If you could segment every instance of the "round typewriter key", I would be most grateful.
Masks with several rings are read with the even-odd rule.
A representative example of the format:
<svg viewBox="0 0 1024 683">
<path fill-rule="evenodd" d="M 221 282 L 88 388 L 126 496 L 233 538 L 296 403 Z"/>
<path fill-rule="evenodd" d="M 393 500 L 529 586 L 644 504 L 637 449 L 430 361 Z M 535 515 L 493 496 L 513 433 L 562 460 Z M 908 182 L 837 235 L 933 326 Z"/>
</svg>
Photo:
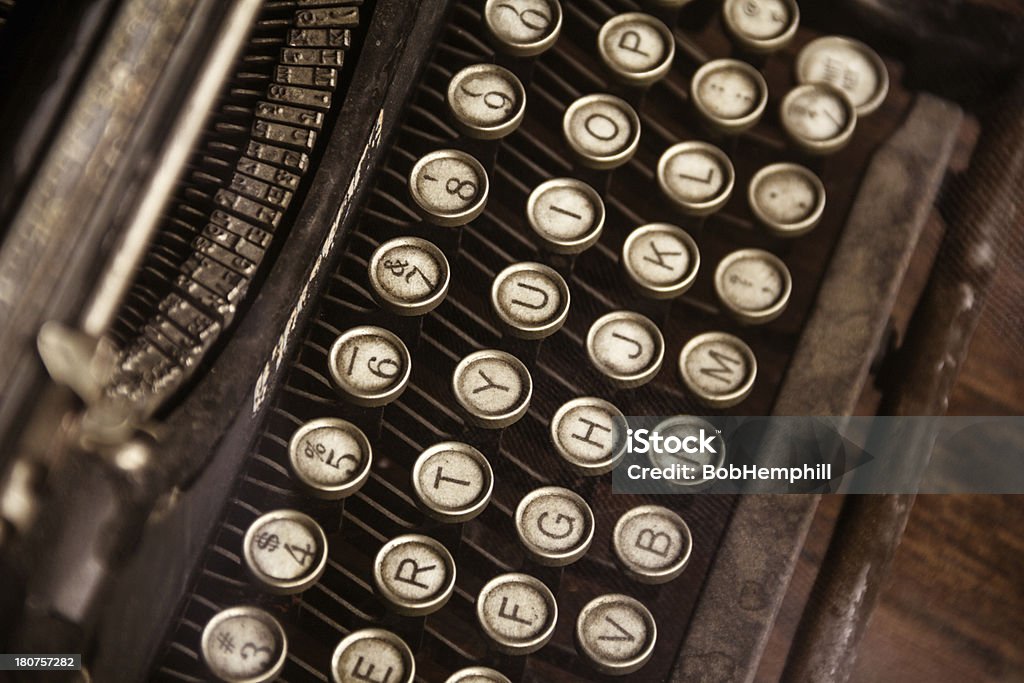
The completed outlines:
<svg viewBox="0 0 1024 683">
<path fill-rule="evenodd" d="M 594 397 L 582 397 L 568 401 L 560 407 L 552 418 L 550 427 L 552 442 L 560 456 L 579 473 L 588 476 L 596 476 L 612 470 L 625 454 L 625 419 L 621 411 L 607 401 Z"/>
<path fill-rule="evenodd" d="M 579 560 L 589 549 L 594 533 L 594 515 L 586 501 L 574 492 L 560 487 L 544 487 L 530 492 L 520 501 L 515 513 L 516 528 L 520 540 L 532 558 L 540 564 L 547 566 L 564 566 Z"/>
<path fill-rule="evenodd" d="M 397 613 L 408 616 L 421 616 L 435 612 L 445 605 L 451 596 L 454 587 L 456 571 L 454 560 L 443 544 L 427 536 L 416 534 L 407 534 L 395 538 L 386 543 L 377 554 L 374 565 L 374 581 L 377 591 Z"/>
<path fill-rule="evenodd" d="M 641 226 L 629 235 L 623 246 L 623 263 L 631 281 L 644 295 L 657 299 L 668 299 L 680 296 L 691 287 L 697 276 L 700 260 L 698 247 L 688 233 L 673 225 L 662 223 Z"/>
<path fill-rule="evenodd" d="M 510 679 L 499 672 L 486 667 L 476 666 L 462 669 L 454 673 L 447 679 L 445 683 L 511 683 Z"/>
<path fill-rule="evenodd" d="M 480 139 L 498 139 L 512 133 L 520 124 L 525 113 L 526 95 L 522 84 L 512 72 L 493 64 L 477 64 L 462 69 L 450 81 L 447 92 L 447 102 L 458 128 L 466 135 Z"/>
<path fill-rule="evenodd" d="M 485 21 L 489 32 L 500 51 L 513 56 L 524 57 L 537 55 L 551 47 L 557 40 L 562 24 L 562 11 L 558 0 L 487 0 L 484 9 Z"/>
<path fill-rule="evenodd" d="M 386 681 L 386 683 L 413 683 L 415 672 L 415 661 L 412 652 L 403 640 L 390 631 L 377 628 L 367 628 L 352 632 L 338 643 L 333 653 L 331 664 L 331 678 L 334 683 L 353 683 L 357 681 Z"/>
<path fill-rule="evenodd" d="M 585 605 L 579 614 L 576 624 L 575 638 L 578 649 L 598 671 L 610 675 L 624 675 L 635 672 L 644 666 L 652 655 L 657 635 L 656 623 L 650 611 L 638 600 L 621 594 L 608 594 L 596 598 Z"/>
<path fill-rule="evenodd" d="M 868 46 L 858 41 L 838 36 L 821 37 L 806 45 L 797 57 L 796 66 L 797 78 L 800 83 L 828 83 L 842 90 L 852 102 L 859 116 L 865 116 L 877 110 L 886 98 L 889 88 L 889 78 L 887 68 L 879 55 Z"/>
<path fill-rule="evenodd" d="M 570 303 L 570 291 L 563 278 L 554 270 L 539 263 L 517 263 L 506 268 L 496 277 L 491 289 L 492 305 L 504 329 L 514 336 L 525 339 L 539 339 L 552 335 L 560 329 L 567 317 Z"/>
<path fill-rule="evenodd" d="M 786 95 L 781 105 L 781 117 L 783 127 L 791 139 L 806 152 L 812 154 L 828 154 L 839 150 L 849 142 L 856 128 L 857 116 L 852 103 L 842 91 L 828 84 L 807 84 L 795 88 Z"/>
<path fill-rule="evenodd" d="M 773 52 L 785 47 L 795 35 L 799 26 L 800 17 L 799 8 L 795 0 L 725 0 L 723 7 L 723 17 L 726 28 L 739 45 L 751 52 L 761 54 Z"/>
<path fill-rule="evenodd" d="M 567 178 L 547 180 L 532 191 L 527 203 L 527 218 L 532 228 L 547 249 L 556 253 L 573 254 L 582 252 L 597 242 L 604 226 L 605 208 L 601 197 L 590 185 L 578 180 Z"/>
<path fill-rule="evenodd" d="M 493 489 L 493 474 L 490 464 L 481 452 L 465 443 L 455 442 L 442 442 L 425 449 L 415 462 L 412 473 L 412 484 L 420 505 L 428 515 L 442 522 L 465 522 L 475 517 L 488 505 Z"/>
<path fill-rule="evenodd" d="M 484 586 L 477 597 L 476 608 L 478 619 L 483 630 L 501 652 L 514 655 L 522 655 L 534 652 L 543 647 L 553 635 L 557 621 L 557 604 L 551 591 L 539 580 L 529 575 L 518 573 L 498 575 Z"/>
<path fill-rule="evenodd" d="M 753 387 L 757 371 L 757 362 L 752 350 L 740 339 L 727 333 L 711 332 L 696 336 L 685 345 L 680 353 L 679 368 L 683 382 L 703 403 L 716 408 L 726 408 L 738 404 L 749 395 Z"/>
<path fill-rule="evenodd" d="M 482 350 L 470 354 L 461 360 L 454 371 L 452 385 L 456 399 L 464 410 L 470 422 L 477 426 L 496 429 L 506 427 L 518 421 L 527 411 L 532 393 L 532 379 L 525 365 L 512 355 L 498 350 Z"/>
<path fill-rule="evenodd" d="M 289 458 L 292 472 L 303 487 L 314 496 L 330 500 L 337 500 L 353 494 L 364 484 L 369 475 L 372 459 L 370 443 L 362 431 L 350 422 L 335 418 L 319 418 L 306 423 L 294 433 L 289 443 Z"/>
<path fill-rule="evenodd" d="M 658 181 L 663 193 L 687 215 L 704 216 L 716 212 L 726 204 L 731 195 L 735 182 L 734 166 L 728 156 L 719 148 L 704 142 L 691 141 L 676 144 L 664 152 L 658 163 Z"/>
<path fill-rule="evenodd" d="M 626 311 L 607 313 L 592 324 L 586 339 L 587 353 L 593 365 L 619 388 L 633 388 L 647 383 L 656 376 L 662 365 L 664 354 L 664 340 L 658 327 L 649 319 L 637 313 Z"/>
<path fill-rule="evenodd" d="M 653 431 L 665 438 L 674 437 L 687 449 L 676 452 L 650 449 L 648 457 L 652 465 L 659 468 L 670 468 L 676 464 L 689 468 L 686 473 L 690 478 L 679 478 L 666 480 L 671 484 L 684 487 L 694 487 L 702 485 L 708 481 L 703 475 L 703 467 L 709 465 L 720 467 L 725 459 L 725 443 L 716 427 L 705 420 L 691 416 L 676 416 L 660 422 Z M 708 449 L 701 444 L 710 444 Z"/>
<path fill-rule="evenodd" d="M 747 130 L 758 123 L 766 107 L 768 99 L 768 88 L 764 78 L 758 70 L 745 62 L 732 59 L 719 59 L 707 63 L 696 72 L 691 83 L 692 98 L 699 112 L 712 127 L 724 133 L 733 134 Z"/>
<path fill-rule="evenodd" d="M 689 560 L 692 548 L 692 538 L 686 523 L 675 513 L 664 507 L 652 505 L 634 507 L 620 517 L 613 530 L 613 551 L 628 576 L 642 583 L 658 585 L 679 577 Z"/>
<path fill-rule="evenodd" d="M 247 570 L 260 583 L 272 592 L 282 594 L 300 593 L 316 583 L 324 571 L 327 557 L 327 539 L 320 525 L 306 514 L 292 510 L 276 510 L 263 515 L 251 524 L 243 539 L 243 555 Z"/>
<path fill-rule="evenodd" d="M 797 237 L 814 229 L 820 221 L 826 205 L 826 193 L 824 185 L 817 175 L 804 167 L 796 164 L 780 163 L 765 167 L 756 174 L 750 183 L 748 199 L 751 209 L 759 221 L 773 234 L 779 237 Z"/>
<path fill-rule="evenodd" d="M 448 262 L 443 252 L 432 243 L 416 237 L 399 237 L 381 244 L 372 254 L 368 267 L 371 292 L 378 303 L 387 310 L 398 315 L 409 316 L 422 315 L 436 308 L 446 296 L 450 278 Z"/>
<path fill-rule="evenodd" d="M 407 347 L 396 335 L 382 328 L 370 326 L 360 326 L 346 331 L 339 336 L 329 351 L 329 370 L 334 384 L 347 399 L 356 405 L 372 407 L 384 405 L 399 397 L 407 385 L 411 368 L 411 361 Z"/>
<path fill-rule="evenodd" d="M 583 165 L 593 169 L 604 170 L 615 168 L 629 161 L 633 156 L 639 143 L 641 127 L 638 115 L 628 103 L 617 97 L 605 94 L 593 94 L 582 97 L 571 104 L 563 116 L 563 132 L 571 150 Z"/>
<path fill-rule="evenodd" d="M 601 27 L 598 37 L 598 50 L 604 63 L 618 79 L 634 85 L 649 85 L 664 77 L 670 70 L 674 59 L 675 43 L 673 34 L 663 22 L 647 14 L 636 12 L 615 15 Z"/>
<path fill-rule="evenodd" d="M 486 172 L 481 164 L 473 156 L 458 150 L 447 149 L 432 152 L 420 158 L 413 167 L 407 183 L 416 208 L 425 221 L 444 227 L 457 227 L 469 223 L 482 213 L 487 202 L 489 183 Z"/>
<path fill-rule="evenodd" d="M 276 619 L 262 609 L 248 606 L 238 606 L 223 610 L 215 615 L 206 625 L 201 636 L 201 648 L 203 659 L 211 673 L 219 680 L 234 683 L 261 683 L 274 680 L 280 672 L 287 656 L 287 642 L 284 630 Z"/>
<path fill-rule="evenodd" d="M 745 249 L 730 253 L 720 262 L 716 270 L 714 282 L 717 296 L 732 316 L 740 322 L 748 324 L 762 324 L 776 319 L 785 309 L 792 291 L 792 282 L 789 270 L 779 258 L 766 251 L 755 249 Z"/>
</svg>

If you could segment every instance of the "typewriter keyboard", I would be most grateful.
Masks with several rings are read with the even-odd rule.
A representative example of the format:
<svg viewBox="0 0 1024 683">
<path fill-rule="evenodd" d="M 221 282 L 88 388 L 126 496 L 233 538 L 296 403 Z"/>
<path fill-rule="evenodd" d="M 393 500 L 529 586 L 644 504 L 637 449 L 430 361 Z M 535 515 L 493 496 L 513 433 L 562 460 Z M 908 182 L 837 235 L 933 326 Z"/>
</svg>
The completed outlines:
<svg viewBox="0 0 1024 683">
<path fill-rule="evenodd" d="M 871 151 L 894 130 L 910 96 L 889 82 L 885 63 L 860 42 L 819 35 L 802 25 L 793 0 L 760 0 L 636 5 L 629 0 L 462 0 L 455 2 L 344 253 L 205 555 L 155 675 L 160 680 L 326 681 L 432 681 L 589 680 L 615 675 L 638 681 L 667 680 L 735 500 L 729 496 L 613 496 L 609 475 L 626 447 L 615 420 L 623 415 L 768 415 Z M 687 429 L 700 418 L 681 418 L 674 428 Z"/>
</svg>

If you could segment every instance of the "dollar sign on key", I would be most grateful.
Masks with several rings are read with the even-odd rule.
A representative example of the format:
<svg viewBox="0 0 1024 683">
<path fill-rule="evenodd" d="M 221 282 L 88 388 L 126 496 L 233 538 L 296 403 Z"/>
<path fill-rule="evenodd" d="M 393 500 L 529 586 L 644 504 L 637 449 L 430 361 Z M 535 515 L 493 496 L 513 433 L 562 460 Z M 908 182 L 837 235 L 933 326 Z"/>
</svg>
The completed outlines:
<svg viewBox="0 0 1024 683">
<path fill-rule="evenodd" d="M 280 542 L 277 534 L 269 534 L 265 532 L 262 532 L 256 536 L 256 543 L 258 548 L 267 550 L 270 552 L 276 550 Z"/>
</svg>

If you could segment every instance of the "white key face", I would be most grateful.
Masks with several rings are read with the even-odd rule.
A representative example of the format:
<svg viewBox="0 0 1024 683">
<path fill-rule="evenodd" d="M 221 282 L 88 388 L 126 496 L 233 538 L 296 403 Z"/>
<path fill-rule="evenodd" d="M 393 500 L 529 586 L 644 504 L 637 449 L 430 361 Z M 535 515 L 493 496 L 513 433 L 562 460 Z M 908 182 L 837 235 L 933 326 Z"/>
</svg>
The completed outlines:
<svg viewBox="0 0 1024 683">
<path fill-rule="evenodd" d="M 503 68 L 490 64 L 480 64 L 465 68 L 454 76 L 448 90 L 448 103 L 453 113 L 466 129 L 477 133 L 496 132 L 498 136 L 511 132 L 517 119 L 521 118 L 525 105 L 522 85 L 512 73 Z"/>
<path fill-rule="evenodd" d="M 630 242 L 625 256 L 629 263 L 632 273 L 641 281 L 655 287 L 668 287 L 679 283 L 689 278 L 692 272 L 694 257 L 691 251 L 691 244 L 680 236 L 677 231 L 666 228 L 646 231 Z"/>
<path fill-rule="evenodd" d="M 577 625 L 577 636 L 586 653 L 597 665 L 614 670 L 628 665 L 632 669 L 639 657 L 652 649 L 655 635 L 652 628 L 653 618 L 645 607 L 637 601 L 622 595 L 608 595 L 594 600 L 582 609 Z"/>
<path fill-rule="evenodd" d="M 378 629 L 366 629 L 352 633 L 340 643 L 334 654 L 332 662 L 332 676 L 335 683 L 347 683 L 371 680 L 392 683 L 412 683 L 414 676 L 414 665 L 411 654 L 406 645 L 392 633 Z"/>
<path fill-rule="evenodd" d="M 586 474 L 600 474 L 610 469 L 620 459 L 625 447 L 623 430 L 624 419 L 620 411 L 608 402 L 595 398 L 581 398 L 572 400 L 559 409 L 552 422 L 552 436 L 557 450 L 566 460 L 584 470 Z"/>
<path fill-rule="evenodd" d="M 501 318 L 512 327 L 527 331 L 538 330 L 545 336 L 557 330 L 568 311 L 568 288 L 557 272 L 539 264 L 517 264 L 501 272 L 495 280 L 493 302 Z"/>
<path fill-rule="evenodd" d="M 659 70 L 669 65 L 674 53 L 674 44 L 670 41 L 663 24 L 653 17 L 638 12 L 614 17 L 607 22 L 599 37 L 602 57 L 612 69 L 625 75 L 638 75 Z"/>
<path fill-rule="evenodd" d="M 689 530 L 680 517 L 668 509 L 657 506 L 642 506 L 626 512 L 617 523 L 614 531 L 613 546 L 620 561 L 639 578 L 654 581 L 668 580 L 675 577 L 688 560 L 692 544 Z"/>
<path fill-rule="evenodd" d="M 707 395 L 712 396 L 730 394 L 745 385 L 749 380 L 752 370 L 744 353 L 733 344 L 723 338 L 714 337 L 697 344 L 690 352 L 684 360 L 683 366 L 690 383 Z"/>
<path fill-rule="evenodd" d="M 725 268 L 722 283 L 721 295 L 736 307 L 746 311 L 756 312 L 772 308 L 779 302 L 786 292 L 784 277 L 773 263 L 756 257 L 735 259 Z"/>
<path fill-rule="evenodd" d="M 425 211 L 432 215 L 447 216 L 466 211 L 480 202 L 484 183 L 475 166 L 459 156 L 451 155 L 433 158 L 417 169 L 413 181 L 416 190 L 415 197 Z"/>
<path fill-rule="evenodd" d="M 445 683 L 510 683 L 509 679 L 499 672 L 486 667 L 470 667 L 458 671 L 451 675 Z"/>
<path fill-rule="evenodd" d="M 432 612 L 444 604 L 437 604 L 439 598 L 450 592 L 454 581 L 453 563 L 450 555 L 442 545 L 426 537 L 410 536 L 399 537 L 385 545 L 377 556 L 375 574 L 379 586 L 387 599 L 414 608 L 425 603 L 434 603 Z"/>
<path fill-rule="evenodd" d="M 553 630 L 556 614 L 554 600 L 551 592 L 530 577 L 512 574 L 500 577 L 486 585 L 478 598 L 478 616 L 485 631 L 500 644 L 512 649 L 529 646 Z"/>
<path fill-rule="evenodd" d="M 618 377 L 638 375 L 650 371 L 655 364 L 660 365 L 663 342 L 652 330 L 653 323 L 645 324 L 631 317 L 624 317 L 612 319 L 598 319 L 588 338 L 588 344 L 591 338 L 590 351 L 600 370 L 609 376 Z"/>
<path fill-rule="evenodd" d="M 482 351 L 465 357 L 456 368 L 453 383 L 456 397 L 469 414 L 486 425 L 495 427 L 504 426 L 519 419 L 528 405 L 532 389 L 532 384 L 527 370 L 518 360 L 506 353 L 497 351 Z"/>
<path fill-rule="evenodd" d="M 260 681 L 271 680 L 283 663 L 284 645 L 283 632 L 270 615 L 255 608 L 231 608 L 215 616 L 204 631 L 202 641 L 204 659 L 213 674 L 225 681 L 249 680 Z"/>
<path fill-rule="evenodd" d="M 735 2 L 728 2 L 726 6 L 733 29 L 737 32 L 756 40 L 768 40 L 784 35 L 794 20 L 788 4 L 782 0 L 740 0 Z"/>
<path fill-rule="evenodd" d="M 690 148 L 673 153 L 667 158 L 664 176 L 664 181 L 674 200 L 681 203 L 699 204 L 712 201 L 718 197 L 727 189 L 731 175 L 728 169 L 723 168 L 719 158 L 704 149 Z"/>
<path fill-rule="evenodd" d="M 485 7 L 485 19 L 492 34 L 501 42 L 513 48 L 542 43 L 559 29 L 561 12 L 555 0 L 491 0 Z"/>
<path fill-rule="evenodd" d="M 809 171 L 782 170 L 763 177 L 755 187 L 753 198 L 762 214 L 770 221 L 781 226 L 796 225 L 812 218 L 820 209 L 822 198 L 816 185 L 808 175 Z"/>
<path fill-rule="evenodd" d="M 760 83 L 750 73 L 725 64 L 720 68 L 709 71 L 697 85 L 696 93 L 705 109 L 715 117 L 727 121 L 742 119 L 753 114 L 761 107 L 766 94 L 762 91 Z"/>
<path fill-rule="evenodd" d="M 850 113 L 847 107 L 839 97 L 825 90 L 807 90 L 791 100 L 783 113 L 789 124 L 789 128 L 795 136 L 814 142 L 830 141 L 841 136 L 850 124 Z"/>
<path fill-rule="evenodd" d="M 465 444 L 440 444 L 424 452 L 415 470 L 416 481 L 414 487 L 418 495 L 429 508 L 444 515 L 458 516 L 486 504 L 492 489 L 492 472 L 481 454 Z"/>
<path fill-rule="evenodd" d="M 546 182 L 534 190 L 528 203 L 530 224 L 543 240 L 555 248 L 581 246 L 598 237 L 603 226 L 604 210 L 600 197 L 588 186 L 579 181 L 568 179 L 561 179 Z"/>
<path fill-rule="evenodd" d="M 628 104 L 617 98 L 605 95 L 583 97 L 574 103 L 566 113 L 565 130 L 571 146 L 582 156 L 594 162 L 618 165 L 628 160 L 639 139 L 639 131 L 636 114 Z"/>
<path fill-rule="evenodd" d="M 530 493 L 521 502 L 516 512 L 517 531 L 526 548 L 544 564 L 544 558 L 555 560 L 562 558 L 568 561 L 554 563 L 558 566 L 574 561 L 585 553 L 592 539 L 594 527 L 593 513 L 588 505 L 577 495 L 566 489 L 555 487 L 547 487 Z"/>
<path fill-rule="evenodd" d="M 439 261 L 439 255 L 413 242 L 399 241 L 393 246 L 386 248 L 378 262 L 373 275 L 372 284 L 394 301 L 414 305 L 432 298 L 447 287 L 448 272 L 447 266 Z"/>
<path fill-rule="evenodd" d="M 292 468 L 302 481 L 328 498 L 340 497 L 354 493 L 365 477 L 369 469 L 371 456 L 365 436 L 355 425 L 341 420 L 324 419 L 308 423 L 297 431 L 289 446 L 290 461 Z"/>
<path fill-rule="evenodd" d="M 253 573 L 262 581 L 292 582 L 318 572 L 326 549 L 310 528 L 310 524 L 316 524 L 310 519 L 302 520 L 283 515 L 275 518 L 274 512 L 255 522 L 251 535 L 247 534 L 248 545 L 246 559 L 251 562 Z"/>
<path fill-rule="evenodd" d="M 704 439 L 709 439 L 715 453 L 698 449 L 692 453 L 684 451 L 674 452 L 651 449 L 648 456 L 652 464 L 657 467 L 670 467 L 677 464 L 682 464 L 696 469 L 689 473 L 694 479 L 676 479 L 668 480 L 672 485 L 691 486 L 703 483 L 703 466 L 708 465 L 719 465 L 723 462 L 725 453 L 725 443 L 714 426 L 700 418 L 685 416 L 667 419 L 655 427 L 654 431 L 666 438 L 673 436 L 682 441 L 693 436 L 693 444 L 701 443 L 701 430 L 704 430 Z"/>
<path fill-rule="evenodd" d="M 849 40 L 824 38 L 809 44 L 799 58 L 799 76 L 802 83 L 828 83 L 842 90 L 859 110 L 883 98 L 888 88 L 888 76 L 878 71 L 885 68 L 878 56 L 865 45 Z M 877 103 L 869 108 L 874 109 Z"/>
<path fill-rule="evenodd" d="M 409 359 L 407 350 L 393 335 L 379 328 L 365 327 L 344 334 L 331 350 L 331 370 L 332 378 L 345 394 L 358 397 L 379 396 L 402 388 L 408 373 Z"/>
</svg>

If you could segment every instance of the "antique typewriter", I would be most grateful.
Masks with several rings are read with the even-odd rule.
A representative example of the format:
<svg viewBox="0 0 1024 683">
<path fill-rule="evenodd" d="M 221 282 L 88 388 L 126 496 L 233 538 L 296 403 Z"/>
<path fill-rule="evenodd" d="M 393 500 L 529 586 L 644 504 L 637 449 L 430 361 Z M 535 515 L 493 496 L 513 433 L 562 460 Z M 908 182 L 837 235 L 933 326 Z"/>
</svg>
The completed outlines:
<svg viewBox="0 0 1024 683">
<path fill-rule="evenodd" d="M 473 682 L 556 680 L 744 681 L 774 676 L 761 663 L 782 601 L 796 599 L 805 614 L 785 667 L 786 680 L 843 680 L 857 641 L 833 637 L 840 627 L 858 634 L 909 507 L 901 496 L 861 502 L 837 533 L 813 599 L 787 591 L 822 489 L 785 496 L 613 494 L 611 475 L 625 448 L 617 417 L 902 414 L 939 413 L 955 362 L 932 383 L 936 357 L 962 358 L 973 317 L 948 297 L 964 279 L 982 287 L 993 265 L 960 254 L 998 243 L 1020 136 L 1020 90 L 1005 85 L 1020 52 L 1019 21 L 986 4 L 743 0 L 263 0 L 105 0 L 70 8 L 3 2 L 2 62 L 16 100 L 6 106 L 5 189 L 0 275 L 0 382 L 3 652 L 82 653 L 82 667 L 67 680 Z M 869 598 L 837 617 L 843 576 L 869 566 Z M 878 544 L 851 542 L 869 528 Z"/>
</svg>

